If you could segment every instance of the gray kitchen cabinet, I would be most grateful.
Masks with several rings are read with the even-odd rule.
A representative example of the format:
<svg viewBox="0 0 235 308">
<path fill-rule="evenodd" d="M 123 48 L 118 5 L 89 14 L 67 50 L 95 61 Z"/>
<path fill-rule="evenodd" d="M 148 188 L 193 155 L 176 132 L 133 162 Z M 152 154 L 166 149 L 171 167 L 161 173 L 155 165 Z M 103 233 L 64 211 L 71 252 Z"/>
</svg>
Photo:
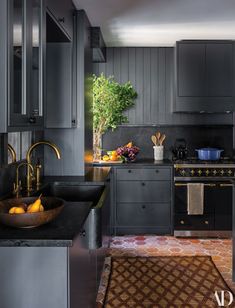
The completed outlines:
<svg viewBox="0 0 235 308">
<path fill-rule="evenodd" d="M 47 56 L 46 61 L 46 93 L 45 95 L 46 105 L 45 128 L 71 128 L 77 126 L 77 102 L 75 97 L 76 95 L 76 44 L 77 40 L 75 35 L 68 36 L 67 32 L 63 32 L 58 21 L 52 18 L 48 10 L 46 21 L 47 29 L 46 52 Z M 69 16 L 74 27 L 74 17 L 73 15 Z M 71 32 L 73 33 L 73 27 Z"/>
<path fill-rule="evenodd" d="M 4 44 L 1 44 L 1 68 L 3 73 L 3 77 L 1 81 L 2 96 L 1 109 L 1 119 L 0 132 L 38 129 L 43 126 L 43 81 L 44 63 L 45 29 L 44 0 L 38 0 L 29 1 L 25 0 L 12 0 L 8 1 L 2 0 L 0 6 L 1 16 L 1 24 L 0 35 Z"/>
<path fill-rule="evenodd" d="M 151 167 L 144 166 L 140 167 L 124 166 L 126 167 L 118 167 L 114 168 L 114 206 L 113 217 L 114 231 L 116 235 L 127 234 L 144 234 L 148 233 L 163 234 L 172 234 L 172 168 L 167 166 Z"/>
<path fill-rule="evenodd" d="M 72 40 L 73 34 L 73 18 L 74 8 L 73 4 L 71 0 L 46 0 L 47 2 L 47 7 L 48 11 L 61 29 L 66 32 L 66 33 Z"/>
<path fill-rule="evenodd" d="M 233 87 L 235 79 L 234 54 L 234 43 L 231 41 L 225 41 L 221 40 L 215 41 L 190 41 L 185 41 L 176 42 L 176 99 L 174 107 L 174 111 L 179 112 L 220 112 L 233 111 L 235 108 L 235 92 Z"/>
</svg>

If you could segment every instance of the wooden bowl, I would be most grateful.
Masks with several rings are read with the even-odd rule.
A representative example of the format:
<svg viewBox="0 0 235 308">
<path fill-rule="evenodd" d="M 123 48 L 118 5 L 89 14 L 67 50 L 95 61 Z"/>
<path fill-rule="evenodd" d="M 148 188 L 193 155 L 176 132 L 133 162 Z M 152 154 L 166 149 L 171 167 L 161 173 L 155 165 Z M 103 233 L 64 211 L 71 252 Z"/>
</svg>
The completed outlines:
<svg viewBox="0 0 235 308">
<path fill-rule="evenodd" d="M 42 197 L 41 202 L 44 208 L 43 212 L 32 213 L 14 214 L 9 214 L 9 209 L 14 206 L 18 206 L 22 204 L 28 205 L 34 202 L 38 197 L 25 197 L 27 198 L 10 199 L 4 200 L 0 202 L 0 223 L 11 227 L 20 228 L 31 228 L 39 226 L 47 223 L 51 221 L 56 218 L 59 213 L 60 213 L 64 206 L 64 201 L 61 199 L 53 197 Z"/>
</svg>

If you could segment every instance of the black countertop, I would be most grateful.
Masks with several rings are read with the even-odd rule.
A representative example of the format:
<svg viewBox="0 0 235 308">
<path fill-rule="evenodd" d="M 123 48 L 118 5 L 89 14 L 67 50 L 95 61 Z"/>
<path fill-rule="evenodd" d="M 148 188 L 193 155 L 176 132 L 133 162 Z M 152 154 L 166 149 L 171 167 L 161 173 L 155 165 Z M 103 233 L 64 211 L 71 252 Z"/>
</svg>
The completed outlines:
<svg viewBox="0 0 235 308">
<path fill-rule="evenodd" d="M 45 176 L 43 179 L 43 183 L 56 182 L 71 182 L 75 183 L 77 182 L 81 182 L 85 184 L 104 184 L 108 178 L 111 170 L 110 166 L 100 166 L 101 168 L 92 167 L 90 171 L 84 176 Z"/>
<path fill-rule="evenodd" d="M 0 247 L 23 246 L 30 247 L 40 246 L 41 247 L 64 247 L 73 245 L 73 240 L 78 236 L 85 221 L 90 211 L 92 204 L 91 202 L 74 202 L 72 203 L 66 202 L 64 208 L 57 218 L 51 222 L 47 224 L 35 228 L 25 229 L 20 229 L 8 227 L 0 224 Z"/>
<path fill-rule="evenodd" d="M 101 162 L 93 163 L 94 166 L 100 166 L 103 168 L 104 166 L 115 167 L 119 167 L 144 166 L 173 166 L 174 163 L 170 160 L 169 159 L 165 159 L 161 161 L 156 161 L 153 159 L 139 159 L 137 158 L 135 162 L 129 163 L 125 163 L 119 164 L 121 163 L 116 164 L 112 163 L 109 164 L 108 162 L 104 163 Z"/>
</svg>

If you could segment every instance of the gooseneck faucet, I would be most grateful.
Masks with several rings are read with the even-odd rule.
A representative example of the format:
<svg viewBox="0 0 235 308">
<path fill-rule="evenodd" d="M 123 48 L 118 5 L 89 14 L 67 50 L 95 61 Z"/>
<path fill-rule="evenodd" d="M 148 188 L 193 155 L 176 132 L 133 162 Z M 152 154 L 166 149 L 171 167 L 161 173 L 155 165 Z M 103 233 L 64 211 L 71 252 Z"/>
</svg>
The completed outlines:
<svg viewBox="0 0 235 308">
<path fill-rule="evenodd" d="M 61 157 L 59 148 L 56 145 L 49 141 L 39 141 L 30 146 L 30 147 L 27 152 L 26 157 L 27 163 L 30 164 L 31 164 L 31 159 L 32 151 L 37 147 L 41 145 L 45 145 L 51 147 L 54 151 L 57 157 L 57 159 L 60 159 Z M 31 175 L 29 166 L 28 165 L 27 172 L 27 190 L 28 192 L 32 190 L 32 177 Z"/>
<path fill-rule="evenodd" d="M 15 163 L 17 159 L 16 158 L 16 152 L 14 148 L 9 144 L 8 145 L 8 150 L 10 154 L 12 159 L 12 163 Z"/>
<path fill-rule="evenodd" d="M 32 173 L 30 173 L 30 176 L 33 176 L 34 171 L 33 167 L 30 163 L 24 162 L 23 162 L 17 166 L 16 171 L 16 182 L 14 184 L 14 190 L 13 192 L 16 196 L 16 198 L 19 198 L 20 190 L 22 189 L 21 185 L 21 181 L 19 179 L 19 169 L 23 166 L 27 166 L 28 169 L 29 167 L 29 172 L 32 171 Z"/>
</svg>

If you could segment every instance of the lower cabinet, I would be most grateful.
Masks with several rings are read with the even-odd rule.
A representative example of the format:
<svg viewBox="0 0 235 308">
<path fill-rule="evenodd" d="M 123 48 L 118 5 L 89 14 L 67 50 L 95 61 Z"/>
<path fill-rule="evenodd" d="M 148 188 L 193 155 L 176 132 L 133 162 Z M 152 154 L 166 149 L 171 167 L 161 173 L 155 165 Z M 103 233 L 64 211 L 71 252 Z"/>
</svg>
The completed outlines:
<svg viewBox="0 0 235 308">
<path fill-rule="evenodd" d="M 114 169 L 114 208 L 113 215 L 114 231 L 116 235 L 129 234 L 145 234 L 150 233 L 159 234 L 172 234 L 173 230 L 172 225 L 172 168 L 167 166 L 153 167 L 148 167 L 129 167 L 128 169 L 124 167 L 118 167 Z"/>
</svg>

